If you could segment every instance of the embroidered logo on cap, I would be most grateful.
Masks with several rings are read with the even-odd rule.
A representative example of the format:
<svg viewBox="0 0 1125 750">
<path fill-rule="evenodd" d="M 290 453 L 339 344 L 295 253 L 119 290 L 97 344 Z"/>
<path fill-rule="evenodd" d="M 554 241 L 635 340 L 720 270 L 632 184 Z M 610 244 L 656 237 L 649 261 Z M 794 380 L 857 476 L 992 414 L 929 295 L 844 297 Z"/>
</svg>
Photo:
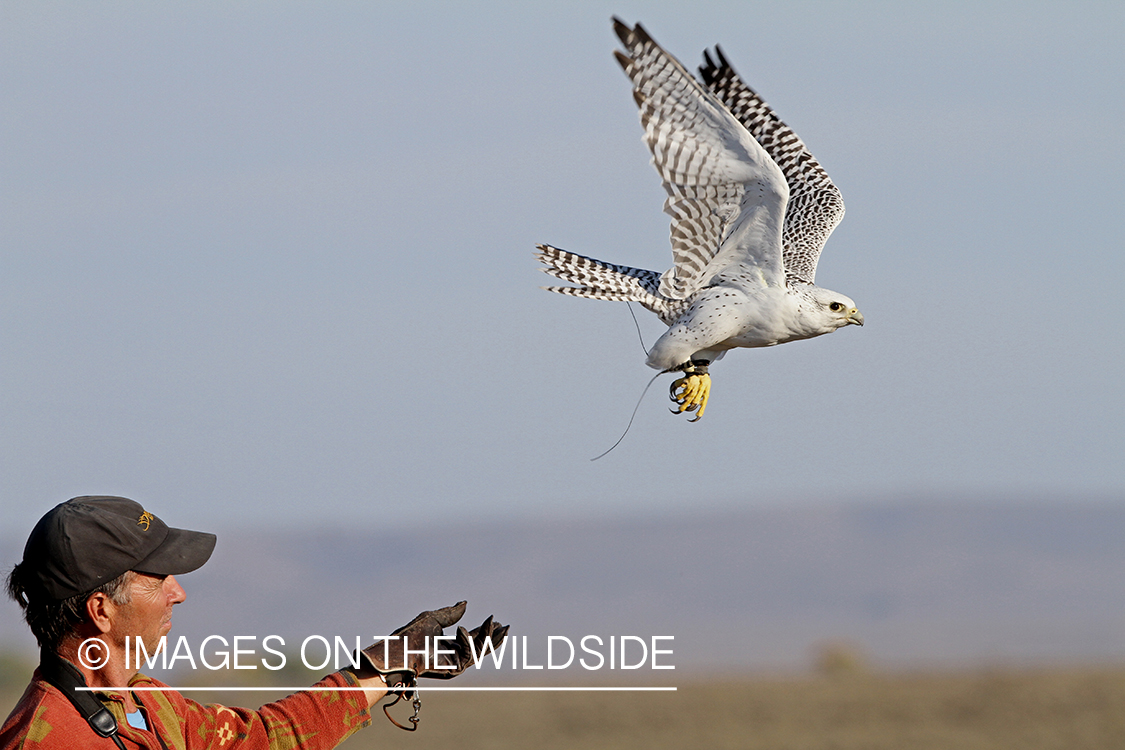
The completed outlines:
<svg viewBox="0 0 1125 750">
<path fill-rule="evenodd" d="M 146 511 L 143 511 L 137 523 L 137 525 L 143 526 L 144 530 L 148 531 L 150 527 L 151 521 L 154 520 L 154 516 L 150 513 Z"/>
</svg>

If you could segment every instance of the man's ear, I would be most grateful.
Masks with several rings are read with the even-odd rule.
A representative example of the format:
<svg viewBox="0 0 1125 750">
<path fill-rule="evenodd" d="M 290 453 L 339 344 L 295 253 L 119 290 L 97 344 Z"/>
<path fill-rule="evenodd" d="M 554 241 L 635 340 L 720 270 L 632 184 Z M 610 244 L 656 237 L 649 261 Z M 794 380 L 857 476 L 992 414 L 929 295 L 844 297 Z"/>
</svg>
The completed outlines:
<svg viewBox="0 0 1125 750">
<path fill-rule="evenodd" d="M 111 599 L 105 593 L 97 592 L 88 597 L 86 601 L 86 612 L 89 619 L 96 628 L 102 633 L 108 633 L 111 627 L 111 619 L 115 606 Z"/>
</svg>

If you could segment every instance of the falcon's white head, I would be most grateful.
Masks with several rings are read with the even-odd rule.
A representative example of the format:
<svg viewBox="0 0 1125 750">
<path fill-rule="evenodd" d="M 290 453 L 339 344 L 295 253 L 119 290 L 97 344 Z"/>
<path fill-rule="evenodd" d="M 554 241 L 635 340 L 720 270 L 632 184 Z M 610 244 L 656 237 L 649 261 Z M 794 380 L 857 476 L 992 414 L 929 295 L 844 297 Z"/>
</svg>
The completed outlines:
<svg viewBox="0 0 1125 750">
<path fill-rule="evenodd" d="M 807 290 L 814 304 L 812 315 L 820 320 L 819 322 L 834 330 L 850 324 L 863 325 L 865 320 L 853 300 L 842 294 L 818 287 L 813 287 Z"/>
</svg>

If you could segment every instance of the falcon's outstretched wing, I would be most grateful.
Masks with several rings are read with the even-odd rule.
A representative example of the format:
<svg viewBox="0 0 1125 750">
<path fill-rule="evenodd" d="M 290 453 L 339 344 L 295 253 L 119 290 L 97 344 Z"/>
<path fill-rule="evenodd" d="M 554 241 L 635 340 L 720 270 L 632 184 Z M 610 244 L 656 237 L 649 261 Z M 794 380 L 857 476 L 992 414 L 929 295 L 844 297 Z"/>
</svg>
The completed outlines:
<svg viewBox="0 0 1125 750">
<path fill-rule="evenodd" d="M 614 53 L 632 82 L 646 141 L 668 196 L 663 210 L 672 216 L 671 233 L 674 266 L 661 277 L 659 294 L 672 299 L 687 299 L 716 274 L 732 265 L 755 266 L 769 282 L 784 283 L 784 270 L 781 254 L 781 233 L 789 189 L 781 170 L 741 123 L 674 58 L 657 45 L 639 23 L 633 29 L 614 18 L 614 27 L 628 54 Z"/>
<path fill-rule="evenodd" d="M 782 170 L 790 188 L 790 197 L 783 232 L 783 256 L 787 278 L 812 284 L 820 254 L 829 236 L 843 218 L 844 206 L 840 192 L 798 136 L 778 118 L 764 100 L 742 81 L 716 44 L 717 63 L 705 50 L 705 63 L 699 69 L 704 84 L 739 120 Z"/>
</svg>

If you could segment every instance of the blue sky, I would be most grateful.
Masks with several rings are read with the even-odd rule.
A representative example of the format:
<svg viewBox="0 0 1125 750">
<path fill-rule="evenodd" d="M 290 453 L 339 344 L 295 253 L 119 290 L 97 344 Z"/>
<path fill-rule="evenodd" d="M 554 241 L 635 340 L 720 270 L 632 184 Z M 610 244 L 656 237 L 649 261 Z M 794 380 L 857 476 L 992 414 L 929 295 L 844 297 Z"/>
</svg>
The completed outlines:
<svg viewBox="0 0 1125 750">
<path fill-rule="evenodd" d="M 1117 293 L 1125 275 L 1120 227 L 1125 109 L 1125 9 L 1118 3 L 792 3 L 191 4 L 3 4 L 0 12 L 0 474 L 5 526 L 21 536 L 49 506 L 78 494 L 122 494 L 138 499 L 175 525 L 280 524 L 393 526 L 527 516 L 652 513 L 757 504 L 846 502 L 924 497 L 1102 500 L 1125 497 L 1125 359 Z M 842 190 L 849 212 L 822 255 L 817 282 L 856 299 L 867 326 L 768 350 L 736 350 L 713 368 L 714 389 L 705 420 L 692 425 L 666 411 L 667 376 L 652 387 L 625 441 L 602 461 L 589 461 L 617 440 L 650 374 L 626 306 L 547 295 L 531 252 L 538 241 L 623 264 L 663 270 L 670 261 L 663 193 L 645 149 L 627 81 L 613 60 L 610 15 L 641 23 L 691 69 L 704 48 L 719 42 L 738 71 L 803 138 Z M 644 337 L 653 342 L 661 326 L 645 312 Z"/>
</svg>

